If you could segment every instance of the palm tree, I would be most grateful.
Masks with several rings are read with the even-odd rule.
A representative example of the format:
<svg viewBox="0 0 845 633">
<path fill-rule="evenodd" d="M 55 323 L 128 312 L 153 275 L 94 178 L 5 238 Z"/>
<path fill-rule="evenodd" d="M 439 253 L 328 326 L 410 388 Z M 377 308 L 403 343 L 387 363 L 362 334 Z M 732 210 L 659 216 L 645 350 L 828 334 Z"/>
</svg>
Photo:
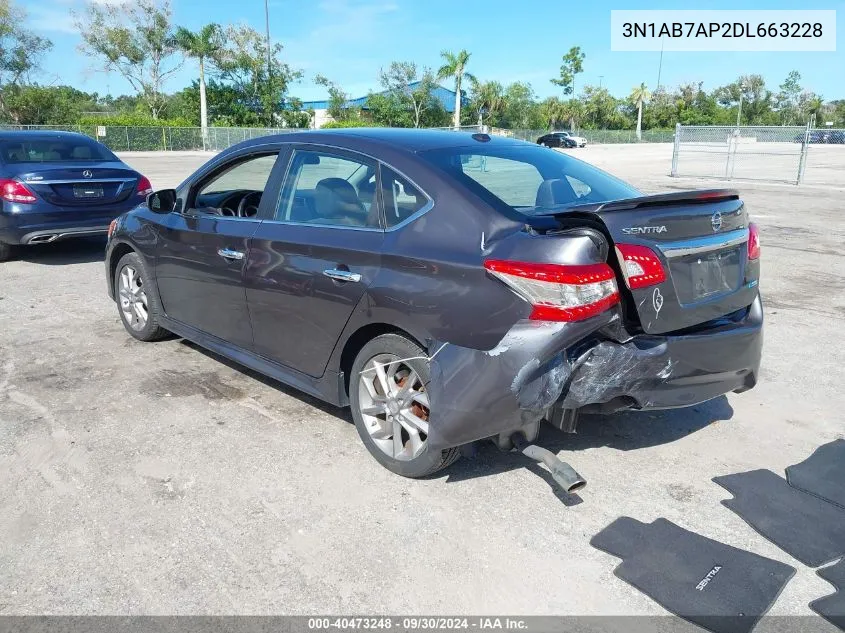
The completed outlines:
<svg viewBox="0 0 845 633">
<path fill-rule="evenodd" d="M 824 98 L 820 95 L 812 95 L 807 101 L 807 113 L 814 127 L 817 123 L 817 118 L 824 108 Z"/>
<path fill-rule="evenodd" d="M 642 132 L 642 112 L 644 103 L 651 98 L 651 94 L 645 83 L 641 83 L 640 86 L 634 88 L 630 96 L 631 101 L 636 104 L 638 109 L 636 133 L 638 141 L 641 140 Z"/>
<path fill-rule="evenodd" d="M 218 24 L 211 23 L 206 25 L 195 33 L 183 27 L 179 27 L 176 32 L 175 37 L 178 46 L 186 56 L 198 59 L 199 69 L 200 113 L 202 134 L 204 145 L 207 138 L 208 124 L 205 72 L 206 60 L 213 57 L 225 46 L 223 30 Z"/>
<path fill-rule="evenodd" d="M 461 84 L 464 79 L 471 81 L 475 79 L 473 75 L 465 70 L 467 64 L 471 54 L 462 49 L 459 53 L 455 54 L 449 51 L 442 51 L 441 56 L 445 61 L 444 65 L 439 69 L 437 75 L 439 80 L 448 77 L 454 77 L 455 83 L 455 99 L 454 128 L 460 127 L 461 101 L 462 101 Z"/>
<path fill-rule="evenodd" d="M 499 82 L 493 81 L 480 82 L 473 77 L 471 80 L 472 88 L 472 94 L 471 101 L 478 115 L 478 123 L 481 127 L 484 123 L 484 115 L 487 116 L 488 125 L 492 125 L 501 111 L 504 107 L 505 103 L 504 91 L 502 86 Z"/>
</svg>

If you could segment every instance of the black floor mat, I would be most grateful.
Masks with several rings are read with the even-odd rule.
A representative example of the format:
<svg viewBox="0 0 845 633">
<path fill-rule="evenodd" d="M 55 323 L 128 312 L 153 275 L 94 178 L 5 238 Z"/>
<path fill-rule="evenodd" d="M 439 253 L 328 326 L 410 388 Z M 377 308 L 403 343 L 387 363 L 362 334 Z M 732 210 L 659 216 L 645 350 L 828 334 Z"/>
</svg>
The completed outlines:
<svg viewBox="0 0 845 633">
<path fill-rule="evenodd" d="M 707 538 L 684 529 L 665 519 L 658 519 L 649 525 L 627 517 L 620 517 L 590 540 L 592 545 L 624 560 L 614 571 L 615 575 L 649 596 L 668 610 L 682 618 L 716 633 L 748 633 L 771 606 L 796 570 L 787 565 Z"/>
<path fill-rule="evenodd" d="M 836 589 L 836 593 L 815 601 L 810 604 L 811 609 L 845 632 L 845 558 L 836 564 L 818 571 L 818 575 L 833 585 Z"/>
<path fill-rule="evenodd" d="M 839 439 L 820 447 L 806 460 L 796 465 L 791 466 L 786 469 L 787 479 L 790 485 L 824 499 L 845 509 L 845 439 Z"/>
<path fill-rule="evenodd" d="M 749 472 L 712 478 L 714 482 L 727 489 L 735 497 L 721 502 L 737 514 L 759 533 L 808 566 L 815 567 L 833 561 L 845 553 L 845 511 L 823 500 L 794 488 L 775 473 L 767 470 L 755 470 Z"/>
</svg>

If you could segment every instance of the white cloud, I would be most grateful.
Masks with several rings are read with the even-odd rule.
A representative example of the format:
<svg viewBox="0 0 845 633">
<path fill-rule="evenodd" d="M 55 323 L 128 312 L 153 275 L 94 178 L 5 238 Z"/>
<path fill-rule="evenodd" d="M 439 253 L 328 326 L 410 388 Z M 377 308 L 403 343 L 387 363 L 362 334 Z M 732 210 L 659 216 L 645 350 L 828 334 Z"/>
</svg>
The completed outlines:
<svg viewBox="0 0 845 633">
<path fill-rule="evenodd" d="M 47 32 L 55 32 L 76 34 L 77 30 L 74 26 L 69 7 L 61 8 L 57 6 L 52 7 L 40 5 L 36 5 L 28 8 L 30 26 L 37 30 Z"/>
<path fill-rule="evenodd" d="M 87 4 L 110 5 L 118 5 L 125 4 L 130 0 L 45 0 L 44 2 L 27 7 L 29 22 L 34 29 L 45 32 L 52 32 L 74 34 L 78 34 L 71 11 L 84 9 Z"/>
</svg>

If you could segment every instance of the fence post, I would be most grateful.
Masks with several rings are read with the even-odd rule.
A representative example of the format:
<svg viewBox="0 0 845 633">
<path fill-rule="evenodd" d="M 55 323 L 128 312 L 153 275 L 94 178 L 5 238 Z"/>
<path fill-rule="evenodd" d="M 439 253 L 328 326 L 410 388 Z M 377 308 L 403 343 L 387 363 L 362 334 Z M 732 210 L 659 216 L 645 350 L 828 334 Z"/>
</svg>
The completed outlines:
<svg viewBox="0 0 845 633">
<path fill-rule="evenodd" d="M 127 151 L 131 151 L 131 148 L 129 134 L 129 130 L 128 126 L 126 127 L 125 128 L 125 133 L 126 139 Z"/>
<path fill-rule="evenodd" d="M 809 150 L 810 140 L 810 124 L 808 121 L 804 134 L 804 141 L 802 144 L 801 153 L 799 159 L 798 172 L 795 185 L 797 185 L 803 182 L 805 171 L 807 155 Z"/>
<path fill-rule="evenodd" d="M 678 177 L 678 162 L 680 147 L 680 133 L 681 127 L 680 123 L 676 123 L 675 129 L 673 151 L 672 163 L 670 177 Z"/>
</svg>

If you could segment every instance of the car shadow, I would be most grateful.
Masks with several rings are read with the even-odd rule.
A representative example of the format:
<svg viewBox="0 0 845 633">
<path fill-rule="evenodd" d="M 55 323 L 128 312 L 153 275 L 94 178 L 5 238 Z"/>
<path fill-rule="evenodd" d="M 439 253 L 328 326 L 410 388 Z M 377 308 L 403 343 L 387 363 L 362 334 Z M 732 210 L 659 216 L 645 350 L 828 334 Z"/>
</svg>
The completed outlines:
<svg viewBox="0 0 845 633">
<path fill-rule="evenodd" d="M 556 453 L 565 452 L 561 457 L 575 461 L 576 457 L 572 453 L 591 448 L 606 447 L 624 451 L 631 451 L 671 443 L 698 431 L 716 422 L 732 419 L 734 412 L 725 395 L 708 402 L 686 408 L 654 411 L 632 411 L 606 415 L 585 415 L 580 419 L 577 434 L 564 433 L 548 424 L 543 424 L 536 444 Z M 477 445 L 473 455 L 468 459 L 462 459 L 446 471 L 431 476 L 435 478 L 444 477 L 448 483 L 455 483 L 475 478 L 499 474 L 518 468 L 527 468 L 545 480 L 565 505 L 575 505 L 579 503 L 577 494 L 563 493 L 544 467 L 515 452 L 503 453 L 492 444 L 484 442 Z M 577 471 L 577 462 L 573 466 Z"/>
<path fill-rule="evenodd" d="M 104 261 L 105 249 L 107 238 L 103 236 L 95 236 L 62 240 L 52 243 L 40 245 L 24 245 L 16 247 L 13 255 L 16 260 L 45 265 L 62 265 L 88 263 L 100 261 Z"/>
<path fill-rule="evenodd" d="M 543 423 L 536 444 L 555 453 L 572 453 L 592 448 L 605 447 L 623 451 L 631 451 L 671 443 L 698 431 L 714 423 L 732 419 L 734 412 L 725 395 L 707 402 L 680 409 L 648 411 L 630 411 L 607 415 L 583 415 L 579 421 L 578 432 L 574 434 L 564 433 L 549 424 Z M 561 503 L 569 507 L 578 505 L 584 501 L 577 493 L 567 493 L 562 490 L 545 467 L 514 451 L 502 452 L 492 442 L 482 441 L 463 448 L 464 457 L 446 470 L 430 475 L 425 479 L 445 479 L 446 483 L 457 483 L 472 479 L 496 475 L 519 469 L 526 469 L 544 480 Z M 185 339 L 181 339 L 179 344 L 215 360 L 234 370 L 347 423 L 354 424 L 349 408 L 342 408 L 329 404 L 228 359 Z M 563 460 L 571 459 L 577 471 L 576 457 L 563 454 Z"/>
<path fill-rule="evenodd" d="M 352 424 L 353 420 L 349 408 L 343 408 L 332 405 L 249 368 L 185 339 L 181 339 L 180 344 L 185 346 L 191 350 L 202 354 L 226 366 L 286 395 L 296 399 L 340 420 Z"/>
</svg>

